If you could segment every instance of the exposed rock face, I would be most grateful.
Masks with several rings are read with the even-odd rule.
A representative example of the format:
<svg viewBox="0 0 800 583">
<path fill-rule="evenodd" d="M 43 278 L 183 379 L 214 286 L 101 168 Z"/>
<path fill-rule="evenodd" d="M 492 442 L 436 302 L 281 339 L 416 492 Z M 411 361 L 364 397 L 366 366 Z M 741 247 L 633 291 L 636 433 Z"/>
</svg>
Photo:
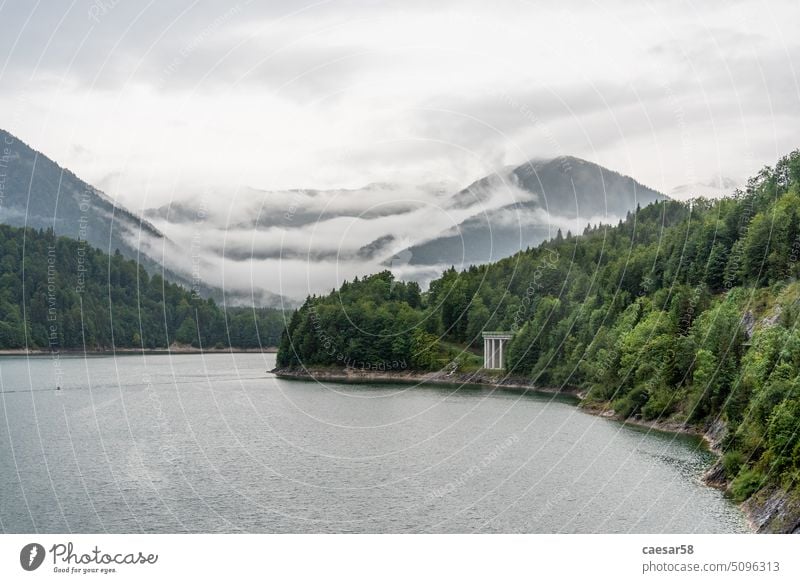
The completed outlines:
<svg viewBox="0 0 800 583">
<path fill-rule="evenodd" d="M 705 435 L 712 450 L 718 451 L 721 444 L 728 433 L 727 426 L 721 418 L 717 418 L 705 429 Z"/>
<path fill-rule="evenodd" d="M 728 481 L 721 459 L 717 459 L 713 465 L 707 470 L 703 476 L 703 482 L 709 486 L 724 490 L 728 488 Z"/>
<path fill-rule="evenodd" d="M 704 432 L 704 436 L 711 450 L 721 455 L 720 445 L 727 434 L 727 426 L 721 418 L 717 418 L 706 427 Z M 724 490 L 727 490 L 729 483 L 721 458 L 719 456 L 712 466 L 703 474 L 703 482 L 712 487 Z"/>
<path fill-rule="evenodd" d="M 761 319 L 761 325 L 766 328 L 774 326 L 777 324 L 782 314 L 782 308 L 780 305 L 776 305 L 771 314 Z"/>
<path fill-rule="evenodd" d="M 800 534 L 800 500 L 797 495 L 793 495 L 779 488 L 774 488 L 757 492 L 743 504 L 743 508 L 750 518 L 756 530 L 761 533 L 789 533 Z"/>
<path fill-rule="evenodd" d="M 756 326 L 760 328 L 767 328 L 775 326 L 780 320 L 782 313 L 782 308 L 780 305 L 776 305 L 769 315 L 764 316 L 760 320 L 756 321 L 753 311 L 749 310 L 743 315 L 741 322 L 744 333 L 747 339 L 750 340 L 754 333 Z"/>
<path fill-rule="evenodd" d="M 787 492 L 781 488 L 770 487 L 756 493 L 741 505 L 753 528 L 760 533 L 800 533 L 800 496 Z M 729 492 L 730 483 L 722 462 L 722 457 L 718 457 L 714 464 L 703 474 L 703 482 L 709 486 Z M 727 426 L 722 419 L 717 419 L 707 427 L 704 434 L 712 450 L 721 455 L 721 444 L 727 434 Z"/>
<path fill-rule="evenodd" d="M 748 340 L 752 338 L 754 332 L 755 326 L 756 321 L 752 311 L 748 310 L 742 318 L 742 325 L 745 335 Z"/>
</svg>

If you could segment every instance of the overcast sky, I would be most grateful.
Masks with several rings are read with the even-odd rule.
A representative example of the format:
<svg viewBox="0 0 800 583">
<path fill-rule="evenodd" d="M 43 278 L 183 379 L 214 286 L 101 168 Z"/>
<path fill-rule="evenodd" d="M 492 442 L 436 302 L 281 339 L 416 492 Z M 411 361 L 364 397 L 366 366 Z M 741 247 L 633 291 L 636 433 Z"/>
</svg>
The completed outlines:
<svg viewBox="0 0 800 583">
<path fill-rule="evenodd" d="M 353 188 L 372 182 L 443 182 L 464 185 L 501 165 L 569 153 L 596 161 L 677 197 L 728 186 L 800 145 L 800 96 L 796 68 L 800 62 L 800 6 L 795 0 L 762 2 L 540 2 L 497 0 L 491 2 L 345 1 L 224 2 L 95 0 L 33 2 L 0 1 L 0 125 L 134 209 L 156 206 L 206 187 L 275 189 L 300 187 Z"/>
<path fill-rule="evenodd" d="M 494 0 L 490 2 L 401 0 L 224 2 L 99 0 L 47 1 L 0 0 L 0 125 L 135 211 L 191 198 L 214 214 L 202 226 L 155 223 L 184 248 L 202 227 L 207 279 L 214 285 L 252 286 L 295 297 L 330 289 L 345 279 L 383 268 L 382 258 L 365 259 L 357 250 L 391 234 L 396 248 L 432 237 L 466 218 L 448 211 L 446 198 L 459 188 L 506 165 L 567 154 L 585 158 L 630 176 L 673 197 L 728 193 L 757 170 L 800 145 L 800 35 L 800 2 L 790 1 L 603 2 Z M 313 198 L 272 191 L 295 188 L 342 189 Z M 300 221 L 311 212 L 323 213 L 350 208 L 352 217 Z M 272 226 L 255 233 L 252 215 Z M 294 219 L 289 228 L 278 219 L 288 212 Z"/>
</svg>

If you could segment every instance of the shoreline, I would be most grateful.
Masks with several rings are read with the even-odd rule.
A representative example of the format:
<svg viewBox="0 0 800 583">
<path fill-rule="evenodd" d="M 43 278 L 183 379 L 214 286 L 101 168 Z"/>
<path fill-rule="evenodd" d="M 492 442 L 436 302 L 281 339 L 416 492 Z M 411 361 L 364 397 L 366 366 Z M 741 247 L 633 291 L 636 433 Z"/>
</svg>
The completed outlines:
<svg viewBox="0 0 800 583">
<path fill-rule="evenodd" d="M 383 371 L 348 368 L 344 369 L 318 368 L 295 370 L 276 368 L 268 371 L 280 378 L 302 380 L 314 380 L 354 384 L 361 383 L 384 383 L 458 385 L 468 385 L 507 390 L 517 390 L 548 394 L 556 394 L 574 398 L 578 400 L 582 399 L 583 392 L 574 388 L 559 389 L 550 387 L 533 387 L 522 377 L 501 376 L 479 371 L 472 373 L 449 373 L 442 371 L 421 372 L 405 369 L 401 371 Z"/>
<path fill-rule="evenodd" d="M 585 392 L 575 388 L 560 388 L 532 386 L 525 378 L 493 374 L 482 371 L 471 373 L 448 373 L 444 371 L 423 372 L 407 370 L 399 371 L 386 371 L 332 368 L 290 369 L 275 368 L 269 372 L 279 378 L 291 380 L 314 380 L 354 384 L 371 382 L 380 383 L 473 385 L 491 389 L 527 391 L 544 394 L 564 395 L 577 400 L 576 406 L 588 413 L 626 425 L 700 438 L 716 457 L 716 461 L 703 473 L 702 480 L 705 486 L 728 492 L 730 481 L 725 477 L 721 462 L 720 444 L 725 432 L 724 424 L 719 422 L 705 428 L 672 421 L 647 421 L 640 419 L 621 419 L 610 407 L 599 404 L 584 404 Z M 752 533 L 783 533 L 800 532 L 800 501 L 792 500 L 788 493 L 776 487 L 759 491 L 743 502 L 737 505 L 742 512 Z"/>
<path fill-rule="evenodd" d="M 277 354 L 277 347 L 266 347 L 262 349 L 222 348 L 200 348 L 182 345 L 173 345 L 168 347 L 151 349 L 133 348 L 118 348 L 106 349 L 96 348 L 84 350 L 71 348 L 54 350 L 44 349 L 0 349 L 0 356 L 102 356 L 148 354 L 221 354 L 225 353 L 244 354 L 250 353 L 255 354 L 261 353 L 266 354 Z"/>
</svg>

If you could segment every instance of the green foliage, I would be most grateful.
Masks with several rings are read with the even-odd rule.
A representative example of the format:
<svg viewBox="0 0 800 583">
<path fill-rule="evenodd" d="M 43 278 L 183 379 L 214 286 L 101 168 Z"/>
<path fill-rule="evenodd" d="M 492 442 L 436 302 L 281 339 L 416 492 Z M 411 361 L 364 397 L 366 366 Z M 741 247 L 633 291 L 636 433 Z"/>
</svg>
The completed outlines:
<svg viewBox="0 0 800 583">
<path fill-rule="evenodd" d="M 423 369 L 432 368 L 441 356 L 437 335 L 426 332 L 423 301 L 416 283 L 397 282 L 389 271 L 385 271 L 362 279 L 344 283 L 339 290 L 325 296 L 308 298 L 303 305 L 293 316 L 281 341 L 277 363 L 281 367 L 318 366 L 344 366 L 380 370 L 406 369 L 410 366 Z"/>
<path fill-rule="evenodd" d="M 730 487 L 731 495 L 736 502 L 742 502 L 748 498 L 764 484 L 765 479 L 762 473 L 755 469 L 749 469 L 741 472 L 732 482 Z"/>
<path fill-rule="evenodd" d="M 641 410 L 642 417 L 647 420 L 666 418 L 670 416 L 676 408 L 679 402 L 674 390 L 668 387 L 662 386 L 653 389 L 648 396 L 648 400 L 644 405 Z"/>
<path fill-rule="evenodd" d="M 277 310 L 236 308 L 220 309 L 213 300 L 196 297 L 180 286 L 165 282 L 160 275 L 150 276 L 141 265 L 116 253 L 112 257 L 78 241 L 55 236 L 52 230 L 23 229 L 0 225 L 0 348 L 100 350 L 116 347 L 148 349 L 165 348 L 175 342 L 201 347 L 229 346 L 237 348 L 277 347 L 283 327 L 283 313 Z"/>
<path fill-rule="evenodd" d="M 413 367 L 419 369 L 432 369 L 436 368 L 439 352 L 439 342 L 437 336 L 426 332 L 422 329 L 416 329 L 413 334 L 411 348 L 410 360 Z"/>
<path fill-rule="evenodd" d="M 744 455 L 740 452 L 732 449 L 723 455 L 722 462 L 725 473 L 729 478 L 733 478 L 737 476 L 741 468 L 746 462 Z"/>
<path fill-rule="evenodd" d="M 775 407 L 771 413 L 767 427 L 767 436 L 772 462 L 778 473 L 797 463 L 796 455 L 798 442 L 800 442 L 800 400 L 796 398 L 788 398 Z"/>
<path fill-rule="evenodd" d="M 278 362 L 284 365 L 315 364 L 346 365 L 345 361 L 327 352 L 332 346 L 348 357 L 367 362 L 401 361 L 421 370 L 446 366 L 455 358 L 444 347 L 453 345 L 479 350 L 481 330 L 511 330 L 516 333 L 507 348 L 507 372 L 540 385 L 577 387 L 588 391 L 588 400 L 609 404 L 622 416 L 672 420 L 703 426 L 721 419 L 728 425 L 724 463 L 736 499 L 745 499 L 763 485 L 800 474 L 800 281 L 800 152 L 794 152 L 749 181 L 745 190 L 721 200 L 663 201 L 638 209 L 617 225 L 587 227 L 580 236 L 562 236 L 493 264 L 446 271 L 420 296 L 385 273 L 343 285 L 341 290 L 322 298 L 310 298 L 295 316 L 281 345 Z M 13 300 L 0 306 L 13 319 Z"/>
</svg>

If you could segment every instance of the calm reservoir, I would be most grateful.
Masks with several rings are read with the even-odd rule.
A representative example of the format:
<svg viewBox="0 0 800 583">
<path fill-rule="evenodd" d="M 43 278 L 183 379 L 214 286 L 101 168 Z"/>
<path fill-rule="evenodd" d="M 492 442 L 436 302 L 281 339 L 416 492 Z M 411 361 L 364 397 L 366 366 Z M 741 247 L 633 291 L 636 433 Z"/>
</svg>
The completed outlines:
<svg viewBox="0 0 800 583">
<path fill-rule="evenodd" d="M 718 491 L 702 485 L 700 477 L 714 458 L 697 439 L 632 428 L 588 414 L 562 398 L 454 386 L 350 385 L 280 380 L 265 371 L 274 367 L 274 354 L 144 355 L 110 357 L 0 357 L 0 530 L 7 532 L 518 532 L 567 533 L 618 532 L 743 532 L 748 529 L 742 513 Z"/>
</svg>

